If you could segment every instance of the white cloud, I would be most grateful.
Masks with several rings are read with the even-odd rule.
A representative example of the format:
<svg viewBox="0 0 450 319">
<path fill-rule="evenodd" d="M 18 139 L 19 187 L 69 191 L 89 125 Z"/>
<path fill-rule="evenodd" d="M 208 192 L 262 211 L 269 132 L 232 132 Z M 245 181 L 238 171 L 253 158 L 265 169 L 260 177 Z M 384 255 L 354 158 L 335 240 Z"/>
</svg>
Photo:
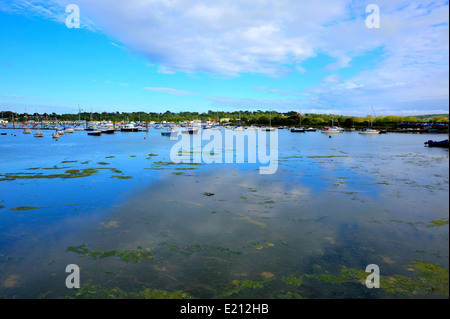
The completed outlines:
<svg viewBox="0 0 450 319">
<path fill-rule="evenodd" d="M 348 0 L 339 1 L 325 0 L 308 1 L 286 0 L 269 1 L 255 0 L 238 1 L 220 0 L 211 1 L 199 0 L 99 0 L 95 1 L 77 0 L 83 25 L 94 30 L 100 29 L 112 39 L 111 45 L 122 46 L 145 57 L 162 74 L 172 74 L 178 72 L 219 74 L 233 77 L 245 73 L 279 77 L 295 72 L 308 76 L 313 68 L 305 66 L 309 58 L 320 57 L 332 58 L 320 67 L 325 76 L 318 85 L 302 90 L 302 100 L 296 101 L 300 105 L 308 103 L 312 109 L 328 109 L 331 104 L 343 104 L 342 110 L 364 108 L 373 104 L 384 109 L 421 109 L 448 110 L 449 87 L 448 2 L 440 0 L 424 0 L 417 2 L 402 0 L 377 0 L 381 15 L 379 29 L 368 29 L 365 25 L 367 3 Z M 18 0 L 13 3 L 0 3 L 0 10 L 17 13 L 25 11 L 63 23 L 67 14 L 63 10 L 72 0 Z M 344 77 L 342 72 L 351 69 L 357 58 L 376 52 L 370 63 Z M 180 95 L 191 95 L 196 93 L 167 88 L 148 88 L 146 89 Z M 255 100 L 237 99 L 230 97 L 228 102 L 250 104 L 259 103 Z M 222 103 L 228 99 L 224 97 L 210 98 L 211 103 Z M 288 106 L 291 101 L 280 100 L 280 106 Z M 264 106 L 276 101 L 258 101 Z M 279 87 L 276 93 L 282 93 L 285 88 Z"/>
</svg>

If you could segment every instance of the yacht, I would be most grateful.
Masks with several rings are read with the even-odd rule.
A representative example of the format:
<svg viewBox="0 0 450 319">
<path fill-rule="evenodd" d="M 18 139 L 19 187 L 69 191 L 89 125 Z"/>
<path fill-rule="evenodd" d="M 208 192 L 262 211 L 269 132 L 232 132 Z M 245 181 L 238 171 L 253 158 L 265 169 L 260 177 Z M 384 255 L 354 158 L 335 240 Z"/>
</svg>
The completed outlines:
<svg viewBox="0 0 450 319">
<path fill-rule="evenodd" d="M 120 130 L 122 131 L 120 132 L 138 132 L 138 127 L 133 123 L 129 123 L 122 125 Z"/>
<path fill-rule="evenodd" d="M 342 133 L 344 130 L 341 128 L 336 126 L 332 126 L 330 127 L 325 127 L 321 132 L 325 134 L 327 134 Z"/>
<path fill-rule="evenodd" d="M 306 132 L 306 128 L 302 127 L 292 127 L 290 130 L 290 132 L 299 132 L 303 133 Z"/>
<path fill-rule="evenodd" d="M 106 134 L 114 134 L 115 132 L 114 124 L 110 122 L 106 123 L 102 123 L 98 128 L 101 132 L 101 133 Z"/>
<path fill-rule="evenodd" d="M 373 135 L 380 134 L 380 131 L 375 129 L 369 128 L 367 128 L 362 130 L 358 133 L 360 134 L 369 135 Z"/>
</svg>

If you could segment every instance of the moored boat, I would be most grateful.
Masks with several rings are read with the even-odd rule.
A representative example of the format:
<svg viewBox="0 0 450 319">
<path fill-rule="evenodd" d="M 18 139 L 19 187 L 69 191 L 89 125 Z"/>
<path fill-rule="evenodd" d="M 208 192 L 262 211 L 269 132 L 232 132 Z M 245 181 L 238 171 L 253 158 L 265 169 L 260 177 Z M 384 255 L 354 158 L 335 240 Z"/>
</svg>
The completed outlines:
<svg viewBox="0 0 450 319">
<path fill-rule="evenodd" d="M 380 134 L 380 131 L 375 129 L 369 128 L 367 128 L 362 130 L 358 133 L 360 134 L 367 135 L 373 135 Z"/>
<path fill-rule="evenodd" d="M 162 131 L 161 134 L 163 136 L 176 136 L 178 133 L 178 131 L 174 129 L 168 129 L 170 130 Z"/>
<path fill-rule="evenodd" d="M 43 137 L 44 136 L 41 130 L 37 130 L 33 135 L 35 137 Z"/>
<path fill-rule="evenodd" d="M 438 141 L 429 140 L 423 144 L 428 145 L 428 147 L 438 147 L 449 148 L 449 141 L 447 138 L 446 140 Z"/>
<path fill-rule="evenodd" d="M 335 126 L 330 126 L 332 127 L 326 127 L 320 132 L 326 134 L 342 133 L 343 131 L 343 129 L 339 127 Z"/>
<path fill-rule="evenodd" d="M 88 131 L 88 132 L 87 134 L 91 136 L 101 136 L 102 134 L 103 133 L 99 130 L 95 130 L 93 131 Z"/>
<path fill-rule="evenodd" d="M 114 134 L 115 132 L 115 128 L 113 123 L 109 122 L 107 123 L 103 123 L 97 128 L 104 134 Z"/>
<path fill-rule="evenodd" d="M 196 134 L 200 131 L 198 130 L 200 129 L 192 127 L 188 127 L 187 129 L 182 131 L 182 134 Z"/>
<path fill-rule="evenodd" d="M 133 123 L 126 123 L 128 124 L 123 124 L 120 129 L 122 133 L 123 132 L 138 132 L 138 127 Z"/>
</svg>

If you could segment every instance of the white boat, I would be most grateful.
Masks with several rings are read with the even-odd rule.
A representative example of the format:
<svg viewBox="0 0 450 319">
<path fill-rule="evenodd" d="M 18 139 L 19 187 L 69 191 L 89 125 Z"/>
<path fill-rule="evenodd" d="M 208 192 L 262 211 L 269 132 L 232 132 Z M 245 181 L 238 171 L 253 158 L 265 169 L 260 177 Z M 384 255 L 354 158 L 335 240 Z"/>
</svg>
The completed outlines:
<svg viewBox="0 0 450 319">
<path fill-rule="evenodd" d="M 244 128 L 241 126 L 237 126 L 232 129 L 235 131 L 244 131 Z"/>
<path fill-rule="evenodd" d="M 129 123 L 122 125 L 120 130 L 122 131 L 120 132 L 138 132 L 138 127 L 133 123 Z"/>
<path fill-rule="evenodd" d="M 362 130 L 358 133 L 360 134 L 369 135 L 375 135 L 380 133 L 380 131 L 375 129 L 369 128 L 367 128 Z"/>
<path fill-rule="evenodd" d="M 306 132 L 306 128 L 302 127 L 292 127 L 291 129 L 290 127 L 290 132 L 295 132 L 293 133 L 298 132 L 302 133 Z"/>
<path fill-rule="evenodd" d="M 189 127 L 185 130 L 182 130 L 182 134 L 197 134 L 199 131 L 199 129 L 194 127 Z"/>
<path fill-rule="evenodd" d="M 270 111 L 269 126 L 270 127 L 264 127 L 263 126 L 262 131 L 276 131 L 276 128 L 271 126 L 271 109 Z"/>
<path fill-rule="evenodd" d="M 258 127 L 254 126 L 250 126 L 245 129 L 247 130 L 258 130 Z"/>
<path fill-rule="evenodd" d="M 72 130 L 77 131 L 83 131 L 86 129 L 80 126 L 78 126 L 76 127 Z"/>
<path fill-rule="evenodd" d="M 25 128 L 25 131 L 24 129 L 23 134 L 32 134 L 32 132 L 30 128 Z"/>
<path fill-rule="evenodd" d="M 55 139 L 59 138 L 59 135 L 57 131 L 56 131 L 52 134 L 52 138 L 57 138 Z"/>
<path fill-rule="evenodd" d="M 379 130 L 374 129 L 372 128 L 373 124 L 373 117 L 371 117 L 371 123 L 369 128 L 366 128 L 360 131 L 359 134 L 370 135 L 375 135 L 380 133 Z M 375 115 L 373 108 L 372 106 L 372 111 Z"/>
<path fill-rule="evenodd" d="M 115 132 L 115 128 L 113 123 L 109 122 L 105 122 L 98 126 L 98 130 L 105 134 L 114 134 Z"/>
<path fill-rule="evenodd" d="M 341 128 L 336 126 L 332 126 L 330 127 L 325 127 L 321 132 L 321 133 L 328 134 L 342 133 L 344 130 Z"/>
<path fill-rule="evenodd" d="M 165 127 L 163 125 L 159 124 L 160 125 L 156 125 L 155 128 L 156 129 L 162 129 Z"/>
<path fill-rule="evenodd" d="M 334 125 L 334 113 L 332 116 L 332 125 L 328 127 L 323 128 L 321 132 L 321 133 L 328 134 L 343 133 L 344 131 L 344 129 L 340 127 Z M 333 108 L 333 114 L 334 112 L 334 106 Z"/>
<path fill-rule="evenodd" d="M 74 129 L 72 128 L 67 128 L 63 131 L 67 134 L 72 133 L 74 133 Z"/>
<path fill-rule="evenodd" d="M 35 137 L 43 137 L 44 136 L 41 130 L 38 129 L 33 135 Z"/>
</svg>

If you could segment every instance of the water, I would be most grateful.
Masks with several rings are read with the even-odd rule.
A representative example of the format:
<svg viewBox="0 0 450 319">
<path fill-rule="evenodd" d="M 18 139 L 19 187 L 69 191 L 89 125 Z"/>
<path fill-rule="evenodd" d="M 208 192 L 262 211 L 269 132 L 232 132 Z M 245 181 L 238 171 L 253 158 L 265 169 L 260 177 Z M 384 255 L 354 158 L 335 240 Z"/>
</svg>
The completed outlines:
<svg viewBox="0 0 450 319">
<path fill-rule="evenodd" d="M 44 139 L 22 134 L 20 130 L 6 130 L 7 135 L 0 138 L 0 295 L 9 298 L 59 298 L 79 296 L 88 297 L 154 297 L 150 291 L 168 296 L 202 298 L 382 298 L 446 297 L 439 293 L 393 293 L 387 289 L 370 289 L 357 280 L 326 281 L 327 276 L 337 279 L 344 269 L 364 272 L 367 265 L 376 264 L 380 269 L 382 286 L 398 276 L 417 278 L 419 271 L 416 260 L 443 268 L 448 292 L 448 244 L 449 172 L 448 149 L 426 148 L 423 141 L 444 139 L 443 135 L 393 134 L 366 136 L 353 132 L 330 136 L 319 132 L 295 133 L 280 129 L 278 135 L 278 168 L 275 174 L 261 175 L 258 163 L 205 164 L 191 165 L 170 163 L 170 150 L 176 142 L 160 134 L 160 130 L 150 128 L 150 132 L 122 133 L 97 137 L 79 131 L 53 141 L 50 131 L 44 131 Z M 67 264 L 79 265 L 81 290 L 68 289 L 65 284 Z M 127 251 L 137 258 L 128 262 L 121 258 Z M 293 285 L 291 278 L 302 279 Z"/>
</svg>

